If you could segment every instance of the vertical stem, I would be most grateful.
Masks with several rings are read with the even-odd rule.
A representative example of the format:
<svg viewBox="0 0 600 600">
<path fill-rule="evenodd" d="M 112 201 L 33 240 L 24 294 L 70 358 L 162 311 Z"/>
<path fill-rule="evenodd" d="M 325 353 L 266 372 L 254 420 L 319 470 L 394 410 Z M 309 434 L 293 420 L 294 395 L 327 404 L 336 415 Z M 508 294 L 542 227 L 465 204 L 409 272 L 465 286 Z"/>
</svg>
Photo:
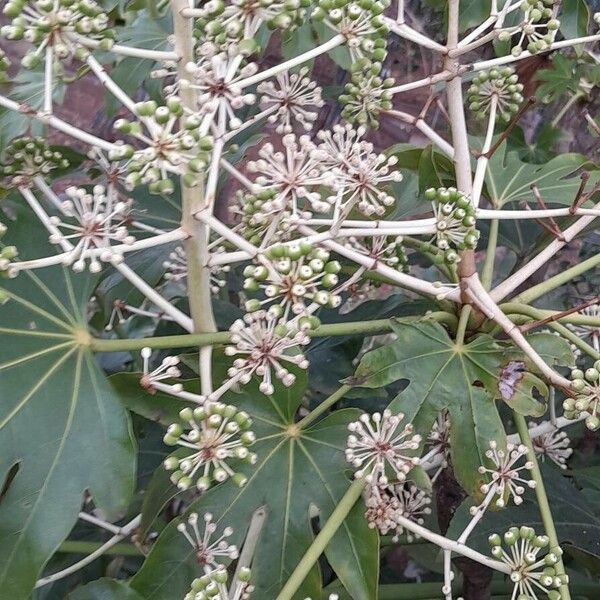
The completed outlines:
<svg viewBox="0 0 600 600">
<path fill-rule="evenodd" d="M 535 492 L 545 530 L 550 542 L 550 549 L 559 549 L 560 547 L 547 495 L 545 489 L 543 480 L 525 419 L 523 416 L 515 412 L 514 417 L 518 432 L 522 442 L 527 446 L 529 450 L 528 459 L 533 465 L 531 472 L 536 484 Z M 561 586 L 560 591 L 562 600 L 571 600 L 570 592 L 567 584 Z M 558 575 L 565 575 L 565 570 L 562 558 L 559 558 L 559 562 L 556 564 L 555 568 Z"/>
<path fill-rule="evenodd" d="M 457 328 L 456 336 L 455 340 L 457 347 L 463 344 L 468 323 L 472 308 L 471 305 L 466 304 L 462 307 Z"/>
<path fill-rule="evenodd" d="M 54 50 L 52 44 L 49 43 L 46 48 L 45 53 L 44 78 L 44 89 L 43 112 L 49 114 L 51 114 L 53 110 L 53 79 L 54 57 Z"/>
<path fill-rule="evenodd" d="M 464 108 L 464 102 L 459 59 L 447 56 L 444 65 L 445 69 L 456 75 L 447 82 L 447 98 L 452 138 L 452 142 L 454 149 L 454 163 L 458 190 L 471 197 L 473 186 L 468 137 Z M 448 17 L 447 50 L 449 51 L 458 47 L 459 23 L 459 14 L 460 0 L 449 0 Z M 472 250 L 461 252 L 461 259 L 458 265 L 460 279 L 473 275 L 476 271 L 474 254 Z"/>
<path fill-rule="evenodd" d="M 481 277 L 482 284 L 486 290 L 490 290 L 493 280 L 495 256 L 498 239 L 499 223 L 499 219 L 492 219 L 490 222 L 489 236 L 486 256 Z"/>
<path fill-rule="evenodd" d="M 210 285 L 210 272 L 206 265 L 209 257 L 208 245 L 209 239 L 209 227 L 195 220 L 193 215 L 206 207 L 203 183 L 188 188 L 182 181 L 181 189 L 182 205 L 182 228 L 191 235 L 184 243 L 188 267 L 188 299 L 194 326 L 194 333 L 213 332 L 217 331 L 212 308 L 212 301 Z M 182 16 L 181 11 L 189 6 L 188 0 L 171 0 L 175 41 L 175 50 L 179 57 L 178 64 L 178 78 L 186 77 L 185 64 L 194 60 L 192 31 L 193 21 Z M 202 394 L 207 395 L 212 392 L 212 378 L 211 369 L 212 347 L 206 346 L 200 349 L 200 373 Z M 184 107 L 196 111 L 196 92 L 190 88 L 183 88 L 180 93 Z"/>
<path fill-rule="evenodd" d="M 291 600 L 296 592 L 343 522 L 359 498 L 360 498 L 366 482 L 362 479 L 356 479 L 351 485 L 332 513 L 330 517 L 302 558 L 296 567 L 277 597 L 276 600 Z"/>
</svg>

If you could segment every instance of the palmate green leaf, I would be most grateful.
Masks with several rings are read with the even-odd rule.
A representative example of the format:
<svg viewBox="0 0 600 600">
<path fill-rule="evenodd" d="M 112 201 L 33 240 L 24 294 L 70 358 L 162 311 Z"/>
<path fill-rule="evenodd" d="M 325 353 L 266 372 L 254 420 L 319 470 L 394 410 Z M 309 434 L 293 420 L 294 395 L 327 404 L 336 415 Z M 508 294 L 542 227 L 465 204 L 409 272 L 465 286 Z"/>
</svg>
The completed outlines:
<svg viewBox="0 0 600 600">
<path fill-rule="evenodd" d="M 484 455 L 492 439 L 504 444 L 505 434 L 498 412 L 496 401 L 501 400 L 522 414 L 537 417 L 545 413 L 546 407 L 543 401 L 548 395 L 547 386 L 532 372 L 533 367 L 514 346 L 497 342 L 489 336 L 481 335 L 469 344 L 457 346 L 438 323 L 424 320 L 416 323 L 396 323 L 393 328 L 398 338 L 396 342 L 367 353 L 361 361 L 354 376 L 348 382 L 355 385 L 370 388 L 382 387 L 399 380 L 409 380 L 409 385 L 390 403 L 390 410 L 403 413 L 425 439 L 438 413 L 446 409 L 450 412 L 452 460 L 459 480 L 469 493 L 478 494 L 480 478 L 476 468 L 485 462 Z M 549 364 L 572 365 L 573 355 L 568 343 L 550 334 L 534 334 L 528 340 Z"/>
<path fill-rule="evenodd" d="M 21 600 L 28 598 L 42 567 L 66 537 L 77 519 L 85 490 L 90 490 L 97 506 L 110 516 L 118 516 L 126 510 L 132 494 L 135 471 L 134 442 L 127 413 L 111 390 L 89 349 L 86 325 L 86 306 L 95 282 L 88 274 L 75 276 L 62 266 L 34 272 L 24 272 L 15 279 L 0 281 L 0 286 L 10 299 L 0 307 L 0 333 L 4 340 L 0 347 L 0 480 L 5 486 L 0 503 L 0 597 Z M 11 224 L 5 242 L 18 244 L 24 259 L 51 252 L 40 236 L 31 236 L 31 213 L 19 209 L 17 222 Z"/>
<path fill-rule="evenodd" d="M 358 418 L 358 411 L 351 409 L 338 411 L 305 430 L 298 430 L 292 419 L 304 392 L 302 385 L 285 396 L 283 392 L 269 398 L 258 395 L 237 394 L 226 398 L 251 414 L 258 440 L 252 450 L 258 454 L 257 465 L 242 468 L 250 480 L 241 490 L 229 481 L 211 489 L 189 507 L 191 511 L 212 513 L 220 528 L 231 526 L 234 530 L 232 542 L 241 545 L 253 515 L 260 507 L 266 511 L 266 517 L 258 539 L 252 565 L 252 581 L 256 588 L 254 596 L 265 600 L 274 598 L 287 580 L 314 538 L 311 519 L 313 509 L 319 509 L 319 522 L 323 525 L 350 485 L 344 454 L 348 423 Z M 368 527 L 363 515 L 364 507 L 359 503 L 351 513 L 326 549 L 326 557 L 354 600 L 371 600 L 376 597 L 378 568 L 378 536 Z M 132 581 L 132 587 L 147 600 L 169 600 L 182 597 L 199 571 L 192 548 L 176 529 L 177 522 L 172 522 L 162 533 L 140 571 Z M 321 593 L 321 578 L 315 565 L 294 598 L 319 598 Z"/>
<path fill-rule="evenodd" d="M 364 356 L 349 383 L 366 387 L 379 387 L 401 380 L 408 380 L 409 384 L 392 402 L 389 407 L 393 412 L 403 412 L 407 422 L 412 422 L 416 430 L 425 440 L 438 414 L 446 409 L 450 412 L 451 430 L 451 453 L 456 475 L 460 483 L 470 494 L 478 494 L 481 483 L 481 476 L 476 469 L 485 462 L 484 455 L 491 440 L 496 440 L 502 446 L 505 442 L 505 433 L 494 399 L 494 394 L 482 387 L 474 387 L 474 383 L 480 379 L 475 361 L 485 357 L 488 362 L 501 353 L 491 338 L 479 338 L 473 343 L 458 347 L 449 337 L 443 327 L 432 321 L 421 321 L 409 324 L 396 324 L 393 328 L 398 337 L 396 342 L 369 352 Z"/>
<path fill-rule="evenodd" d="M 523 162 L 516 151 L 508 151 L 505 142 L 491 158 L 486 176 L 486 186 L 489 200 L 495 208 L 500 208 L 506 204 L 522 202 L 536 203 L 531 190 L 532 185 L 537 186 L 542 197 L 547 204 L 555 204 L 570 205 L 574 199 L 581 182 L 576 172 L 582 169 L 589 169 L 594 167 L 585 156 L 572 153 L 559 155 L 541 166 Z M 596 171 L 591 171 L 588 190 L 600 179 L 600 174 Z"/>
</svg>

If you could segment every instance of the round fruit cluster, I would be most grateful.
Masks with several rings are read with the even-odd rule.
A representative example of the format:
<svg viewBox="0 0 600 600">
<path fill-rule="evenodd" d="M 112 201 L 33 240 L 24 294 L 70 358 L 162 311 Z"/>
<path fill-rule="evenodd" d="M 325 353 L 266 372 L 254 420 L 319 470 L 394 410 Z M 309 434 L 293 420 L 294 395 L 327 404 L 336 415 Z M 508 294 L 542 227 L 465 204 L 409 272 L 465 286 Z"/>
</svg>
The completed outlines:
<svg viewBox="0 0 600 600">
<path fill-rule="evenodd" d="M 572 382 L 571 386 L 575 394 L 575 398 L 568 398 L 564 401 L 563 406 L 565 412 L 564 417 L 571 419 L 578 419 L 583 412 L 591 413 L 585 418 L 585 423 L 589 430 L 595 431 L 600 428 L 600 418 L 597 416 L 600 411 L 600 359 L 593 366 L 583 371 L 579 369 L 574 369 L 571 373 Z"/>
</svg>

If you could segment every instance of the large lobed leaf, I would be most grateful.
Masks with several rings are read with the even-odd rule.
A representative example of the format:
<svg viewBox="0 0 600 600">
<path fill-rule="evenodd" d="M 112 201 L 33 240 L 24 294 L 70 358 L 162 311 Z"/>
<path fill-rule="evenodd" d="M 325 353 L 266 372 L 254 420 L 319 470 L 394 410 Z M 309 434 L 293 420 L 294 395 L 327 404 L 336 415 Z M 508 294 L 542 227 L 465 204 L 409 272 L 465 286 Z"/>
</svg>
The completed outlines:
<svg viewBox="0 0 600 600">
<path fill-rule="evenodd" d="M 212 513 L 220 528 L 231 526 L 234 530 L 233 540 L 238 546 L 242 543 L 253 515 L 259 509 L 266 510 L 266 517 L 258 539 L 252 565 L 252 579 L 256 589 L 254 595 L 265 600 L 274 598 L 287 580 L 314 538 L 311 520 L 315 508 L 319 511 L 319 520 L 322 526 L 350 485 L 343 451 L 346 443 L 348 423 L 357 418 L 357 410 L 338 411 L 305 430 L 298 430 L 293 418 L 303 393 L 301 385 L 297 392 L 277 391 L 274 397 L 235 395 L 228 399 L 252 415 L 258 440 L 253 448 L 258 456 L 258 463 L 252 467 L 244 467 L 249 479 L 247 484 L 241 489 L 228 482 L 213 488 L 190 506 L 189 511 Z M 360 502 L 351 513 L 326 549 L 326 556 L 340 579 L 355 600 L 370 600 L 377 595 L 378 551 L 377 535 L 368 527 L 363 515 L 364 508 Z M 133 579 L 131 586 L 147 600 L 170 600 L 184 595 L 193 579 L 199 572 L 191 547 L 176 529 L 177 523 L 173 521 L 160 536 L 139 573 Z M 321 597 L 321 581 L 318 566 L 314 566 L 294 598 Z"/>
<path fill-rule="evenodd" d="M 41 271 L 24 273 L 14 280 L 2 282 L 2 288 L 10 300 L 0 308 L 0 331 L 5 342 L 0 345 L 0 481 L 5 483 L 0 503 L 0 597 L 18 600 L 29 598 L 36 579 L 46 562 L 68 534 L 77 518 L 85 490 L 91 490 L 96 504 L 109 515 L 116 516 L 125 510 L 132 494 L 135 469 L 135 452 L 128 414 L 110 388 L 87 345 L 89 338 L 86 328 L 86 307 L 95 281 L 88 275 L 75 276 L 65 268 L 56 267 Z M 32 258 L 50 250 L 31 236 L 29 215 L 20 209 L 18 221 L 11 225 L 10 243 L 17 243 L 24 258 Z"/>
<path fill-rule="evenodd" d="M 556 204 L 569 205 L 573 202 L 582 180 L 575 174 L 581 169 L 592 168 L 591 164 L 585 156 L 573 153 L 561 154 L 542 165 L 527 163 L 520 160 L 518 151 L 508 151 L 507 143 L 503 143 L 490 160 L 486 178 L 486 186 L 489 200 L 495 208 L 500 208 L 508 203 L 535 202 L 531 189 L 532 184 L 537 187 L 543 200 L 549 204 Z M 600 178 L 600 174 L 596 171 L 591 173 L 588 185 L 589 190 Z"/>
<path fill-rule="evenodd" d="M 529 372 L 527 363 L 515 360 L 521 356 L 513 347 L 500 344 L 489 336 L 481 335 L 469 344 L 456 345 L 442 326 L 433 321 L 425 320 L 413 323 L 395 323 L 393 327 L 398 341 L 366 353 L 349 383 L 362 387 L 377 388 L 402 380 L 408 380 L 408 386 L 389 404 L 392 411 L 405 413 L 407 422 L 412 422 L 416 431 L 426 438 L 438 414 L 445 410 L 449 410 L 451 426 L 451 456 L 457 478 L 469 493 L 478 495 L 482 478 L 476 469 L 486 462 L 484 455 L 492 439 L 504 445 L 506 436 L 499 414 L 496 400 L 502 400 L 524 415 L 539 416 L 545 412 L 545 406 L 534 392 L 534 387 L 541 396 L 548 394 L 546 386 L 533 373 Z M 543 335 L 543 339 L 532 335 L 532 342 L 537 347 L 545 347 L 544 359 L 563 364 L 572 360 L 568 344 L 556 341 L 556 336 Z M 505 378 L 506 366 L 515 364 L 518 368 L 507 388 Z"/>
</svg>

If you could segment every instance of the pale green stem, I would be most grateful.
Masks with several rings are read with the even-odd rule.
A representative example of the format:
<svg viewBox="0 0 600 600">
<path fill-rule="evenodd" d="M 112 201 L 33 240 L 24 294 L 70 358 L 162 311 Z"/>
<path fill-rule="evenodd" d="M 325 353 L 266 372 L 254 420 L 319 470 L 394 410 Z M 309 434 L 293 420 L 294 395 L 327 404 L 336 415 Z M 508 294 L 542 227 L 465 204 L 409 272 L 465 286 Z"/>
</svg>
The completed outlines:
<svg viewBox="0 0 600 600">
<path fill-rule="evenodd" d="M 291 600 L 311 570 L 362 494 L 365 484 L 364 479 L 356 479 L 351 485 L 340 501 L 323 527 L 296 567 L 277 597 L 276 600 Z"/>
<path fill-rule="evenodd" d="M 208 246 L 209 240 L 209 231 L 206 225 L 197 221 L 193 215 L 207 207 L 203 181 L 192 187 L 187 186 L 182 179 L 181 183 L 182 229 L 191 235 L 184 242 L 188 271 L 187 278 L 188 296 L 190 311 L 194 326 L 194 333 L 212 333 L 217 331 L 212 308 L 212 294 L 210 282 L 210 271 L 207 265 L 209 254 Z M 181 11 L 189 6 L 188 0 L 171 0 L 175 48 L 180 58 L 178 62 L 177 71 L 178 79 L 186 79 L 188 75 L 185 70 L 185 64 L 194 60 L 193 21 L 182 16 Z M 200 352 L 199 367 L 201 378 L 202 393 L 206 395 L 212 392 L 212 346 L 203 346 Z M 181 88 L 180 94 L 183 106 L 193 111 L 197 110 L 197 94 L 191 87 Z"/>
<path fill-rule="evenodd" d="M 465 304 L 461 310 L 460 316 L 457 328 L 455 341 L 457 346 L 461 346 L 464 342 L 465 335 L 472 309 L 471 305 Z"/>
<path fill-rule="evenodd" d="M 482 284 L 486 290 L 490 290 L 492 285 L 494 270 L 496 248 L 498 243 L 499 219 L 491 219 L 490 224 L 489 235 L 486 256 L 482 272 L 481 279 Z"/>
<path fill-rule="evenodd" d="M 550 549 L 552 550 L 560 548 L 560 546 L 543 480 L 525 418 L 514 411 L 515 422 L 521 441 L 529 448 L 528 459 L 533 465 L 531 472 L 533 480 L 536 482 L 535 492 L 539 508 L 546 534 L 550 541 Z M 571 600 L 568 584 L 560 586 L 561 600 Z M 557 574 L 562 575 L 566 574 L 563 562 L 558 552 L 559 560 L 555 567 Z"/>
<path fill-rule="evenodd" d="M 516 296 L 511 302 L 516 302 L 528 304 L 547 293 L 569 282 L 576 277 L 600 265 L 600 254 L 596 254 L 588 259 L 570 268 L 563 271 L 541 283 L 532 287 Z"/>
<path fill-rule="evenodd" d="M 229 331 L 221 332 L 166 336 L 132 339 L 108 339 L 93 338 L 88 345 L 94 352 L 115 352 L 140 350 L 145 347 L 156 349 L 170 349 L 179 347 L 206 346 L 226 344 L 230 341 L 231 335 Z M 307 332 L 310 337 L 319 337 L 353 335 L 372 335 L 391 331 L 391 322 L 388 318 L 380 320 L 330 324 L 326 324 Z M 456 317 L 450 313 L 442 312 L 433 312 L 424 317 L 448 325 L 452 327 L 456 325 Z M 422 319 L 422 316 L 397 318 L 398 322 L 410 322 Z"/>
<path fill-rule="evenodd" d="M 95 542 L 72 540 L 67 540 L 60 545 L 57 552 L 62 553 L 87 555 L 97 550 L 104 545 L 104 542 Z M 119 543 L 106 550 L 103 555 L 139 556 L 143 556 L 142 552 L 133 544 L 125 543 Z"/>
<path fill-rule="evenodd" d="M 583 340 L 573 332 L 566 327 L 557 322 L 553 322 L 548 324 L 550 327 L 581 350 L 596 360 L 600 359 L 600 353 L 594 348 Z"/>
<path fill-rule="evenodd" d="M 506 314 L 518 314 L 525 315 L 535 320 L 542 320 L 554 315 L 559 315 L 561 311 L 538 309 L 524 304 L 509 302 L 511 303 L 505 303 L 499 306 L 502 311 Z M 579 325 L 584 325 L 596 327 L 600 327 L 600 317 L 596 317 L 574 313 L 560 317 L 556 320 L 561 323 L 569 323 Z"/>
<path fill-rule="evenodd" d="M 555 118 L 552 120 L 551 125 L 555 129 L 566 114 L 570 109 L 577 101 L 586 95 L 580 91 L 576 93 L 571 95 L 570 99 L 566 102 Z"/>
<path fill-rule="evenodd" d="M 342 385 L 337 391 L 332 394 L 307 415 L 296 424 L 300 428 L 305 428 L 317 419 L 322 414 L 342 398 L 353 386 L 348 385 Z"/>
</svg>

